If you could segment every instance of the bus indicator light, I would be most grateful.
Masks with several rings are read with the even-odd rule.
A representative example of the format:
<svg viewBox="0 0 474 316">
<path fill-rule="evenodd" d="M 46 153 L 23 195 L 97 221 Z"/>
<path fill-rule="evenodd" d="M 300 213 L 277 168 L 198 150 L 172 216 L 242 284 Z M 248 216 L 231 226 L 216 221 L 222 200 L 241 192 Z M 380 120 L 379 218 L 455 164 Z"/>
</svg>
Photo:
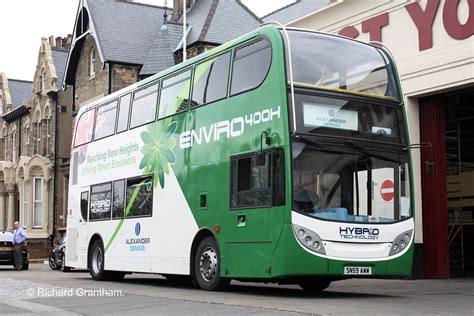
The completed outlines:
<svg viewBox="0 0 474 316">
<path fill-rule="evenodd" d="M 214 227 L 214 231 L 217 233 L 221 232 L 220 231 L 220 225 L 218 224 L 217 223 Z"/>
</svg>

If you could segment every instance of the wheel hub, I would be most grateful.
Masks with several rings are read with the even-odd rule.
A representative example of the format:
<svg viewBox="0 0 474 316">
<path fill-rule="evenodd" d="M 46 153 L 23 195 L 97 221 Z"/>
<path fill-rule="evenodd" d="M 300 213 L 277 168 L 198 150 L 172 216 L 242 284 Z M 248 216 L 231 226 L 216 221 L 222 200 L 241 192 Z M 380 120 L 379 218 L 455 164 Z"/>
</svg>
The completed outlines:
<svg viewBox="0 0 474 316">
<path fill-rule="evenodd" d="M 217 265 L 218 263 L 217 254 L 214 250 L 214 249 L 207 247 L 202 253 L 200 257 L 200 272 L 203 279 L 207 281 L 210 281 L 215 278 L 217 271 Z"/>
<path fill-rule="evenodd" d="M 102 267 L 102 252 L 100 248 L 96 248 L 93 254 L 92 267 L 95 273 L 99 273 L 101 271 Z"/>
</svg>

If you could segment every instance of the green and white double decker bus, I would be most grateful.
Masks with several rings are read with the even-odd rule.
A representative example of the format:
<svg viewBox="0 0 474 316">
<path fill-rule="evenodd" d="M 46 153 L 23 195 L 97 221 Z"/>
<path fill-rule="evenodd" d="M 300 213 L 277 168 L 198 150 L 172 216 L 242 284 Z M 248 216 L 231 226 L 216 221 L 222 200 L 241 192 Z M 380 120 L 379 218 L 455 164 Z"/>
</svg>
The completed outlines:
<svg viewBox="0 0 474 316">
<path fill-rule="evenodd" d="M 411 160 L 404 104 L 394 60 L 386 49 L 345 38 L 306 30 L 288 29 L 274 25 L 265 25 L 256 30 L 81 108 L 77 117 L 72 147 L 68 216 L 66 265 L 75 268 L 89 268 L 94 280 L 120 279 L 129 272 L 158 273 L 171 280 L 193 280 L 204 290 L 216 290 L 235 280 L 298 284 L 305 290 L 319 291 L 325 289 L 331 281 L 355 277 L 401 277 L 411 274 L 414 230 Z"/>
</svg>

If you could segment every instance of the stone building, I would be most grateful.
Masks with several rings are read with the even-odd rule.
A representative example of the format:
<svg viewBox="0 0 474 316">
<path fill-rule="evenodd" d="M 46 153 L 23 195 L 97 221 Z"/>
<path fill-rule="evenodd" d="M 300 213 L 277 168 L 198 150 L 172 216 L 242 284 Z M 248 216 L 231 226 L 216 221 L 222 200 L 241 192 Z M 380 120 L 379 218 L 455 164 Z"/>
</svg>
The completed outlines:
<svg viewBox="0 0 474 316">
<path fill-rule="evenodd" d="M 12 230 L 14 221 L 18 220 L 26 228 L 31 258 L 47 257 L 52 242 L 65 227 L 68 168 L 63 166 L 68 162 L 70 147 L 70 133 L 58 133 L 62 130 L 71 131 L 71 119 L 70 119 L 72 95 L 70 91 L 61 91 L 60 88 L 63 77 L 68 48 L 69 38 L 42 38 L 33 82 L 8 79 L 5 74 L 0 74 L 0 109 L 2 117 L 0 121 L 1 130 L 0 149 L 0 230 Z"/>
<path fill-rule="evenodd" d="M 74 96 L 73 106 L 74 112 L 86 104 L 174 65 L 182 60 L 183 30 L 182 19 L 183 1 L 174 0 L 174 11 L 169 8 L 121 0 L 105 0 L 101 1 L 83 0 L 79 8 L 76 17 L 71 46 L 67 61 L 66 72 L 63 84 L 70 85 Z M 240 1 L 206 0 L 187 0 L 187 54 L 190 58 L 258 27 L 262 21 Z"/>
</svg>

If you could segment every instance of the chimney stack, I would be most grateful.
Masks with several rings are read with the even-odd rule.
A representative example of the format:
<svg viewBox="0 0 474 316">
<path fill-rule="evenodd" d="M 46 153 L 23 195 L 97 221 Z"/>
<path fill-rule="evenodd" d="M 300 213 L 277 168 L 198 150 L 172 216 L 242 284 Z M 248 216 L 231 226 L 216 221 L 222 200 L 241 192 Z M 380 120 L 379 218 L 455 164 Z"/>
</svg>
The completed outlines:
<svg viewBox="0 0 474 316">
<path fill-rule="evenodd" d="M 188 10 L 191 6 L 193 2 L 193 0 L 173 0 L 173 13 L 172 18 L 171 20 L 175 22 L 179 20 L 179 19 L 183 14 L 183 2 L 186 1 L 186 6 Z"/>
<path fill-rule="evenodd" d="M 49 43 L 50 47 L 54 47 L 55 44 L 54 37 L 52 34 L 49 38 Z"/>
<path fill-rule="evenodd" d="M 62 46 L 62 37 L 58 36 L 57 38 L 56 36 L 56 46 L 57 48 L 61 48 Z"/>
</svg>

